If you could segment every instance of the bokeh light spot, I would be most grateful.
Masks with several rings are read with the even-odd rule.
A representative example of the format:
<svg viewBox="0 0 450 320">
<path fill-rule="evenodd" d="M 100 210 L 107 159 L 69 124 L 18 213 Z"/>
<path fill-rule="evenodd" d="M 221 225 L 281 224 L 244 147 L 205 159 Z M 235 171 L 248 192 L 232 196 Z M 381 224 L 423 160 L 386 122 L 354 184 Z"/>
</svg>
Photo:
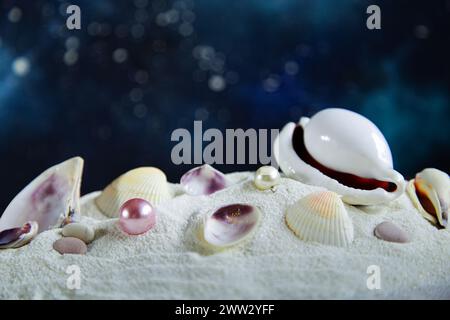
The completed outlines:
<svg viewBox="0 0 450 320">
<path fill-rule="evenodd" d="M 211 76 L 208 82 L 208 85 L 211 90 L 217 92 L 223 91 L 224 90 L 226 86 L 226 82 L 224 78 L 222 76 L 218 75 L 214 75 L 212 76 Z"/>
<path fill-rule="evenodd" d="M 15 23 L 19 22 L 21 20 L 22 16 L 22 10 L 18 7 L 14 7 L 9 11 L 8 16 L 8 18 L 10 22 Z"/>
<path fill-rule="evenodd" d="M 24 57 L 19 57 L 15 59 L 12 64 L 12 69 L 14 73 L 18 76 L 24 76 L 28 74 L 30 67 L 30 63 L 28 59 Z"/>
<path fill-rule="evenodd" d="M 113 60 L 117 63 L 122 63 L 126 61 L 128 57 L 128 53 L 126 49 L 122 48 L 117 48 L 119 49 L 114 50 L 113 55 Z"/>
</svg>

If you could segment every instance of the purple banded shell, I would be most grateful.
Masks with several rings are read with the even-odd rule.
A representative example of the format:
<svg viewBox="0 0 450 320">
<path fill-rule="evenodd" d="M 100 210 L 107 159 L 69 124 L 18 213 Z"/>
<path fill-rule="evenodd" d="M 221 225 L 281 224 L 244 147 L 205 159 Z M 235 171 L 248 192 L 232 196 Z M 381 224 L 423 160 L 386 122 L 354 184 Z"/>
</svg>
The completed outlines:
<svg viewBox="0 0 450 320">
<path fill-rule="evenodd" d="M 180 182 L 184 189 L 187 194 L 196 196 L 199 195 L 208 195 L 223 189 L 228 186 L 228 182 L 224 174 L 207 164 L 194 168 L 185 173 L 181 178 Z"/>
<path fill-rule="evenodd" d="M 251 235 L 256 228 L 261 217 L 260 211 L 256 207 L 246 204 L 232 204 L 220 208 L 214 212 L 211 216 L 206 219 L 204 226 L 204 231 L 203 235 L 205 240 L 211 245 L 218 247 L 226 247 L 231 246 L 243 241 Z"/>
<path fill-rule="evenodd" d="M 38 223 L 34 221 L 25 223 L 22 227 L 8 229 L 0 232 L 0 249 L 18 248 L 28 243 L 37 235 L 38 231 Z"/>
</svg>

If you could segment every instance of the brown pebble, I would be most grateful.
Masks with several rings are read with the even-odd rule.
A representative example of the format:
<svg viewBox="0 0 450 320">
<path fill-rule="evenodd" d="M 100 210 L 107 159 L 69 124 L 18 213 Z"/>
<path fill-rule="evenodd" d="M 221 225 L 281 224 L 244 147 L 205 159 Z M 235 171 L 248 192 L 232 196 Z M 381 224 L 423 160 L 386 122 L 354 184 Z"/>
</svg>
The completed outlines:
<svg viewBox="0 0 450 320">
<path fill-rule="evenodd" d="M 408 234 L 402 229 L 393 223 L 391 222 L 386 221 L 377 225 L 374 231 L 375 236 L 380 239 L 391 242 L 404 243 L 410 242 L 410 238 Z"/>
<path fill-rule="evenodd" d="M 61 254 L 85 254 L 87 251 L 87 247 L 85 243 L 81 240 L 77 238 L 71 237 L 65 237 L 60 239 L 59 239 L 54 242 L 53 247 L 55 250 Z"/>
</svg>

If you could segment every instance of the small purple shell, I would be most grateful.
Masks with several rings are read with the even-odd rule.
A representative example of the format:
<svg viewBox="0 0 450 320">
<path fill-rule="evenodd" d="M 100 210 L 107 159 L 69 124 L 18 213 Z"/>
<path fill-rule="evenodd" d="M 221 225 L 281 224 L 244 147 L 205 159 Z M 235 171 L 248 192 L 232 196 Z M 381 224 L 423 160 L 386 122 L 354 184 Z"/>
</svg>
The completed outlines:
<svg viewBox="0 0 450 320">
<path fill-rule="evenodd" d="M 261 216 L 259 211 L 256 207 L 246 204 L 231 204 L 218 209 L 209 217 L 205 220 L 203 238 L 211 245 L 218 247 L 226 247 L 234 245 L 244 240 L 251 235 L 257 226 Z"/>
<path fill-rule="evenodd" d="M 38 231 L 38 226 L 37 222 L 34 221 L 26 223 L 21 227 L 4 230 L 0 232 L 0 249 L 15 248 L 21 247 L 31 241 L 36 235 Z"/>
<path fill-rule="evenodd" d="M 181 178 L 180 182 L 184 189 L 187 194 L 196 196 L 199 195 L 208 195 L 223 189 L 228 186 L 228 182 L 224 174 L 207 164 L 194 168 L 185 173 Z"/>
</svg>

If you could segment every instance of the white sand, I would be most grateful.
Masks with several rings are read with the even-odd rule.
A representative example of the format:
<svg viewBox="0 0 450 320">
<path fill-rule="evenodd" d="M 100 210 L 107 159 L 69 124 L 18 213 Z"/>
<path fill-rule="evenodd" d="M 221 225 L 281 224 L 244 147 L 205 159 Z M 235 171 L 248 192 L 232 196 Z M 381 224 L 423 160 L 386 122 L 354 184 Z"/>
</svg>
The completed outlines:
<svg viewBox="0 0 450 320">
<path fill-rule="evenodd" d="M 158 207 L 159 213 L 157 226 L 145 235 L 133 237 L 123 235 L 117 228 L 115 219 L 107 219 L 99 213 L 92 201 L 98 193 L 83 197 L 83 222 L 95 226 L 97 239 L 89 245 L 87 256 L 61 255 L 52 249 L 52 243 L 60 237 L 60 229 L 43 232 L 29 245 L 19 249 L 0 251 L 0 298 L 41 299 L 240 299 L 290 299 L 311 298 L 315 299 L 428 298 L 450 298 L 450 231 L 438 230 L 421 217 L 413 207 L 406 195 L 386 206 L 359 208 L 347 206 L 355 228 L 355 241 L 349 248 L 339 248 L 301 241 L 292 234 L 284 223 L 284 209 L 301 197 L 319 188 L 308 186 L 290 179 L 284 179 L 276 193 L 256 191 L 251 183 L 252 173 L 236 173 L 228 176 L 238 184 L 209 196 L 194 197 L 181 195 Z M 250 203 L 259 207 L 263 215 L 262 223 L 252 238 L 235 248 L 215 254 L 202 248 L 197 238 L 196 231 L 201 218 L 220 206 L 236 202 Z M 385 220 L 393 221 L 410 233 L 413 239 L 410 244 L 398 244 L 381 241 L 373 236 L 373 227 Z M 366 285 L 367 269 L 371 264 L 381 267 L 381 290 L 369 290 Z M 66 268 L 75 264 L 80 267 L 82 275 L 80 290 L 68 290 Z M 180 193 L 178 184 L 172 186 Z"/>
</svg>

